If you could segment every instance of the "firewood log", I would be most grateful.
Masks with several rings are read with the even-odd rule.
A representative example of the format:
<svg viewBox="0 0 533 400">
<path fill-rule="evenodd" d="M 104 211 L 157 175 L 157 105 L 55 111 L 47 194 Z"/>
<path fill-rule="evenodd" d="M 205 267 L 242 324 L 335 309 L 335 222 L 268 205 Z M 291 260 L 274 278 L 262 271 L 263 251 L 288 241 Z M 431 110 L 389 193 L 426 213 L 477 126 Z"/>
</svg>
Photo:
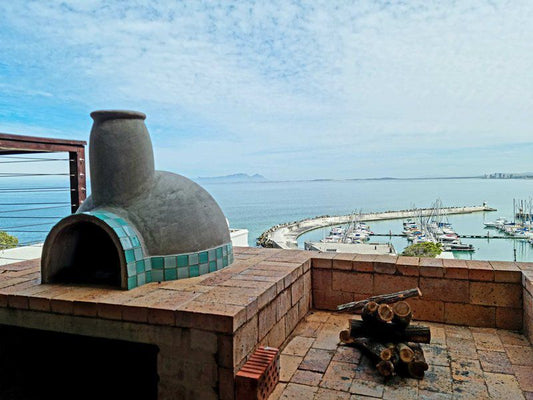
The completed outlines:
<svg viewBox="0 0 533 400">
<path fill-rule="evenodd" d="M 363 300 L 342 304 L 337 306 L 338 311 L 350 312 L 359 310 L 363 308 L 368 302 L 373 301 L 379 304 L 389 304 L 393 303 L 409 298 L 414 297 L 418 297 L 423 296 L 419 288 L 415 288 L 407 290 L 388 294 L 374 296 Z"/>
<path fill-rule="evenodd" d="M 368 322 L 374 322 L 376 319 L 376 314 L 379 306 L 376 302 L 370 301 L 363 308 L 362 313 L 362 317 L 363 321 Z"/>
<path fill-rule="evenodd" d="M 377 371 L 383 376 L 386 377 L 392 376 L 395 372 L 395 368 L 393 362 L 392 362 L 388 360 L 386 361 L 380 361 L 376 366 Z"/>
<path fill-rule="evenodd" d="M 394 323 L 404 327 L 408 326 L 411 321 L 412 317 L 412 311 L 410 305 L 404 301 L 400 301 L 396 303 L 392 307 L 394 315 L 392 320 Z"/>
<path fill-rule="evenodd" d="M 376 317 L 377 315 L 377 320 L 381 322 L 389 322 L 393 320 L 394 315 L 392 307 L 386 304 L 380 304 L 378 307 Z"/>
<path fill-rule="evenodd" d="M 403 343 L 398 343 L 396 347 L 399 357 L 402 362 L 407 363 L 411 362 L 414 358 L 414 352 L 407 344 Z"/>
<path fill-rule="evenodd" d="M 428 369 L 428 365 L 425 359 L 423 351 L 421 347 L 418 343 L 409 343 L 409 347 L 413 350 L 414 354 L 414 359 L 407 364 L 408 371 L 410 376 L 417 379 L 422 379 L 424 376 L 424 372 Z"/>
<path fill-rule="evenodd" d="M 429 327 L 424 326 L 412 325 L 408 326 L 404 329 L 390 323 L 377 325 L 371 324 L 366 324 L 364 321 L 352 319 L 350 322 L 350 336 L 355 338 L 360 337 L 369 337 L 378 340 L 397 343 L 400 342 L 409 342 L 430 343 L 431 335 Z"/>
</svg>

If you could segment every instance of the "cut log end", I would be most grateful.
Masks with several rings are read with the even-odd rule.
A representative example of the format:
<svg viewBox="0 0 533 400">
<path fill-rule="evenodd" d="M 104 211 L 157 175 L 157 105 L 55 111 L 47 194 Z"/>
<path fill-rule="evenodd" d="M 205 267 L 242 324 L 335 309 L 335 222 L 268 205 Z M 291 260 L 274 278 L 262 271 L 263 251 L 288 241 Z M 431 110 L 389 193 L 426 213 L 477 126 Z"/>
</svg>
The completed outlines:
<svg viewBox="0 0 533 400">
<path fill-rule="evenodd" d="M 393 310 L 389 305 L 385 304 L 380 304 L 377 310 L 377 315 L 379 320 L 383 322 L 389 322 L 393 320 L 394 314 Z"/>
<path fill-rule="evenodd" d="M 404 343 L 398 343 L 397 348 L 400 360 L 405 363 L 407 363 L 411 362 L 414 358 L 414 352 L 409 346 Z"/>
<path fill-rule="evenodd" d="M 411 312 L 411 308 L 409 304 L 405 301 L 399 301 L 393 305 L 393 310 L 394 314 L 400 317 L 404 317 L 410 314 Z"/>
<path fill-rule="evenodd" d="M 395 371 L 394 364 L 390 361 L 386 360 L 388 361 L 380 361 L 376 366 L 377 371 L 384 377 L 388 377 L 393 375 Z"/>
<path fill-rule="evenodd" d="M 341 342 L 348 344 L 349 344 L 354 342 L 354 338 L 350 335 L 350 331 L 348 330 L 342 330 L 339 334 L 339 338 Z"/>
</svg>

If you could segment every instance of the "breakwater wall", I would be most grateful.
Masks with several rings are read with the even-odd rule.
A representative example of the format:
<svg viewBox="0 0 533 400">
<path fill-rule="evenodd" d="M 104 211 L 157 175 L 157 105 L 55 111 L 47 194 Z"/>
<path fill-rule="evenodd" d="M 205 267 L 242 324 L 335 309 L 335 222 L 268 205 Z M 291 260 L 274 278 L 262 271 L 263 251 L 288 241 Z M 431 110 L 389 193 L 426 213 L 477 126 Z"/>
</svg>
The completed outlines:
<svg viewBox="0 0 533 400">
<path fill-rule="evenodd" d="M 271 247 L 287 249 L 295 249 L 298 247 L 297 242 L 298 237 L 307 232 L 324 227 L 349 223 L 352 219 L 354 215 L 350 214 L 349 215 L 333 216 L 325 215 L 276 225 L 263 232 L 257 241 L 257 245 L 264 247 Z M 357 216 L 359 221 L 369 221 L 412 218 L 419 216 L 430 216 L 436 211 L 432 208 L 416 208 L 405 210 L 379 212 L 360 214 Z M 481 206 L 447 207 L 439 209 L 440 215 L 467 214 L 477 212 L 483 212 L 496 211 L 496 209 L 483 205 Z"/>
</svg>

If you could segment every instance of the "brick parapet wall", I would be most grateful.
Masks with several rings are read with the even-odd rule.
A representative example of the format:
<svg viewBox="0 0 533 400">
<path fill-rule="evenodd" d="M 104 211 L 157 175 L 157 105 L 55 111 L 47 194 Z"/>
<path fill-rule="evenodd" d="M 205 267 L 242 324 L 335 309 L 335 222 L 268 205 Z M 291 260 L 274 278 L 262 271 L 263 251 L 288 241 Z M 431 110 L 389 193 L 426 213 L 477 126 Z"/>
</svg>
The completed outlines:
<svg viewBox="0 0 533 400">
<path fill-rule="evenodd" d="M 416 319 L 453 324 L 520 330 L 528 325 L 532 331 L 531 320 L 531 302 L 531 291 L 527 291 L 526 283 L 531 272 L 533 263 L 521 263 L 454 260 L 427 258 L 322 253 L 312 256 L 312 283 L 314 304 L 315 308 L 333 310 L 339 304 L 361 299 L 371 296 L 420 286 L 423 298 L 410 300 Z"/>
</svg>

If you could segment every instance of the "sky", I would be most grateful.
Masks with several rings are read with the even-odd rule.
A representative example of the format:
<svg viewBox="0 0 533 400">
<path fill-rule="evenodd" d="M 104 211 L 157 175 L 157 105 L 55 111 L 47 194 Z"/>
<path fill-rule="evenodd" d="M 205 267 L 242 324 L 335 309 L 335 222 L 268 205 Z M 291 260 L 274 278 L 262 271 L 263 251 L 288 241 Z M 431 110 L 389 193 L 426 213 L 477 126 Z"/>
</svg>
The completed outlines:
<svg viewBox="0 0 533 400">
<path fill-rule="evenodd" d="M 0 1 L 0 132 L 87 140 L 92 123 L 88 113 L 98 109 L 130 109 L 145 112 L 154 147 L 157 167 L 192 177 L 257 172 L 273 180 L 332 178 L 467 176 L 501 171 L 516 172 L 533 171 L 533 1 L 417 1 L 184 1 L 16 1 Z"/>
</svg>

